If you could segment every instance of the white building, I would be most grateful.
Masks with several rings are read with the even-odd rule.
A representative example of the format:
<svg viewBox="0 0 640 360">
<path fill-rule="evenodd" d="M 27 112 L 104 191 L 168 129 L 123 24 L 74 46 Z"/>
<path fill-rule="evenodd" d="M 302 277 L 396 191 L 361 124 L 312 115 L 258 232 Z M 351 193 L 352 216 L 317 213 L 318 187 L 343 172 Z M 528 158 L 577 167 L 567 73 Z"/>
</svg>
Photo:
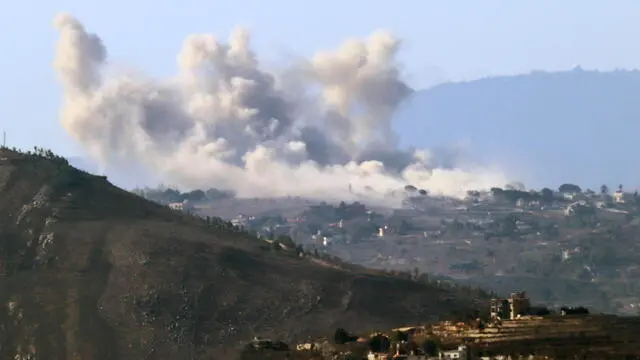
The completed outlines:
<svg viewBox="0 0 640 360">
<path fill-rule="evenodd" d="M 378 237 L 384 237 L 386 232 L 389 228 L 389 226 L 388 225 L 384 225 L 384 226 L 378 229 Z"/>
<path fill-rule="evenodd" d="M 173 210 L 186 211 L 188 212 L 194 210 L 194 209 L 193 205 L 187 200 L 185 200 L 181 202 L 169 203 L 167 206 Z"/>
<path fill-rule="evenodd" d="M 323 236 L 322 239 L 322 244 L 325 248 L 326 247 L 330 246 L 332 242 L 332 238 L 330 237 Z"/>
<path fill-rule="evenodd" d="M 443 359 L 469 359 L 470 354 L 466 345 L 460 345 L 457 349 L 453 350 L 445 351 L 441 351 L 440 354 L 440 358 Z"/>
</svg>

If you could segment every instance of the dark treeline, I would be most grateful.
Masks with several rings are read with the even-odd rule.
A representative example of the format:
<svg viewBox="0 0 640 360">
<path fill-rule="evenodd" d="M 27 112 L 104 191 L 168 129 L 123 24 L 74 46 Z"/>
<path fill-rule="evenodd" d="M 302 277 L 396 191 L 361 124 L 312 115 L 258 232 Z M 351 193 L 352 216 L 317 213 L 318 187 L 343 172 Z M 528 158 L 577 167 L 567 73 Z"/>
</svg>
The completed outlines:
<svg viewBox="0 0 640 360">
<path fill-rule="evenodd" d="M 230 191 L 225 191 L 213 188 L 205 190 L 197 189 L 189 191 L 183 192 L 174 187 L 166 187 L 161 185 L 155 188 L 146 187 L 144 188 L 135 188 L 132 192 L 149 200 L 163 204 L 186 201 L 185 200 L 196 203 L 199 202 L 213 201 L 235 197 L 234 193 Z"/>
</svg>

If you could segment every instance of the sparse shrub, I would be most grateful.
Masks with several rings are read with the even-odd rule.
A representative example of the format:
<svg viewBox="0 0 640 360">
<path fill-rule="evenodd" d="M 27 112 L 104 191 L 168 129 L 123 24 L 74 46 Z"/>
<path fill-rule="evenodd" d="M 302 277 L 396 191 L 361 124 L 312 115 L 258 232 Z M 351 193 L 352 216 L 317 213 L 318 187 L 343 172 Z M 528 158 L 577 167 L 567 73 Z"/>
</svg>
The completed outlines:
<svg viewBox="0 0 640 360">
<path fill-rule="evenodd" d="M 355 341 L 359 338 L 350 334 L 344 329 L 342 328 L 337 328 L 334 334 L 334 342 L 337 344 L 344 344 Z"/>
<path fill-rule="evenodd" d="M 425 339 L 425 340 L 422 344 L 422 348 L 426 355 L 429 356 L 436 356 L 438 355 L 440 346 L 437 341 L 436 341 L 432 339 Z"/>
<path fill-rule="evenodd" d="M 416 186 L 411 185 L 406 185 L 405 187 L 405 191 L 410 192 L 415 192 L 419 190 L 415 187 Z"/>
<path fill-rule="evenodd" d="M 391 346 L 391 342 L 390 342 L 389 338 L 382 334 L 378 334 L 374 336 L 373 336 L 369 342 L 369 347 L 371 351 L 376 352 L 388 352 Z"/>
<path fill-rule="evenodd" d="M 392 335 L 391 341 L 397 342 L 408 341 L 408 334 L 404 333 L 400 331 L 395 331 Z"/>
</svg>

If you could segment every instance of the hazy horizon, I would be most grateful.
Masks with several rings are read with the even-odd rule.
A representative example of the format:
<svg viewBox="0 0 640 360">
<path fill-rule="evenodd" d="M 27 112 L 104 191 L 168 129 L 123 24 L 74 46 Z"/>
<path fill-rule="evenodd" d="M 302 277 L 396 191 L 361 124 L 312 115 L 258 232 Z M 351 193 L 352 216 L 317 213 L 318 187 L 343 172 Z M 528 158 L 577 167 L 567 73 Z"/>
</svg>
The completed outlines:
<svg viewBox="0 0 640 360">
<path fill-rule="evenodd" d="M 103 70 L 109 74 L 126 73 L 150 79 L 166 79 L 174 72 L 177 52 L 189 34 L 212 33 L 219 39 L 225 39 L 236 25 L 246 25 L 252 32 L 252 49 L 262 69 L 280 70 L 313 55 L 318 50 L 333 49 L 347 39 L 362 39 L 378 29 L 387 30 L 397 39 L 400 47 L 394 67 L 400 82 L 415 90 L 427 89 L 436 84 L 542 71 L 571 70 L 577 65 L 586 70 L 636 69 L 640 67 L 640 52 L 628 43 L 640 30 L 635 18 L 640 12 L 640 4 L 632 1 L 617 2 L 615 6 L 606 6 L 594 1 L 568 1 L 561 3 L 551 1 L 521 2 L 489 1 L 478 4 L 452 2 L 445 4 L 415 4 L 409 9 L 384 2 L 356 1 L 347 3 L 313 2 L 302 4 L 283 0 L 268 7 L 243 2 L 181 5 L 134 3 L 112 3 L 102 6 L 89 5 L 76 0 L 68 0 L 33 8 L 20 3 L 1 4 L 0 44 L 22 60 L 17 64 L 8 57 L 0 61 L 4 84 L 0 118 L 21 120 L 3 123 L 9 145 L 26 148 L 36 145 L 50 148 L 63 155 L 85 157 L 91 152 L 86 145 L 63 130 L 58 121 L 63 94 L 51 70 L 52 46 L 58 36 L 50 29 L 51 19 L 61 10 L 66 10 L 86 25 L 89 32 L 98 34 L 108 49 L 108 61 Z M 407 143 L 405 134 L 416 135 L 405 127 L 399 127 L 393 120 L 389 126 L 398 132 L 400 144 L 418 146 L 436 154 L 435 162 L 441 164 L 460 160 L 456 152 L 468 145 L 467 134 L 440 139 L 431 139 L 425 143 Z M 483 154 L 473 149 L 472 164 L 464 163 L 465 168 L 512 167 L 494 154 Z M 432 122 L 431 126 L 444 131 L 449 119 L 423 119 L 420 113 L 410 123 Z M 536 164 L 517 164 L 533 174 L 545 171 Z M 498 177 L 522 178 L 521 169 L 507 169 L 513 173 Z M 454 168 L 460 165 L 451 163 L 443 168 Z M 31 104 L 38 98 L 37 107 Z"/>
</svg>

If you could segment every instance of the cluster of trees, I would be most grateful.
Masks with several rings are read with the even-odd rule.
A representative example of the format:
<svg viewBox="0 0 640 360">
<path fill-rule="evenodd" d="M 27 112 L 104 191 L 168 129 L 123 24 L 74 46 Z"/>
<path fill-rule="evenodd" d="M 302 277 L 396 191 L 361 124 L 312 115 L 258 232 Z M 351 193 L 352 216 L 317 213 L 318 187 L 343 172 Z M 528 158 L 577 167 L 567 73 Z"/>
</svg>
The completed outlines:
<svg viewBox="0 0 640 360">
<path fill-rule="evenodd" d="M 540 192 L 532 190 L 528 191 L 511 189 L 504 189 L 496 187 L 489 189 L 494 197 L 503 199 L 511 203 L 515 203 L 519 200 L 530 201 L 539 201 L 543 204 L 550 204 L 555 200 L 554 193 L 550 188 L 543 188 Z"/>
<path fill-rule="evenodd" d="M 68 160 L 60 155 L 55 154 L 52 150 L 35 146 L 34 146 L 32 150 L 22 150 L 15 147 L 10 148 L 5 146 L 0 146 L 0 149 L 5 150 L 10 150 L 14 152 L 32 157 L 42 158 L 61 164 L 65 165 L 69 165 Z"/>
<path fill-rule="evenodd" d="M 444 219 L 441 220 L 440 223 L 445 228 L 441 232 L 446 232 L 450 231 L 450 232 L 454 233 L 467 230 L 468 231 L 482 231 L 486 230 L 486 227 L 471 221 L 460 221 L 457 217 L 451 221 L 448 221 Z"/>
<path fill-rule="evenodd" d="M 341 219 L 346 221 L 360 217 L 366 216 L 367 212 L 367 209 L 365 205 L 358 202 L 354 202 L 350 204 L 348 204 L 343 201 L 335 208 L 335 216 L 339 219 Z"/>
<path fill-rule="evenodd" d="M 518 229 L 518 222 L 523 220 L 517 214 L 513 213 L 505 216 L 499 220 L 490 224 L 485 230 L 484 235 L 485 240 L 488 240 L 494 237 L 511 237 L 523 234 L 523 231 Z M 535 232 L 539 232 L 549 238 L 556 238 L 559 234 L 558 225 L 552 222 L 542 223 L 533 219 L 528 219 L 525 223 L 529 226 L 529 230 L 524 230 L 524 233 Z"/>
<path fill-rule="evenodd" d="M 217 189 L 211 188 L 207 190 L 196 189 L 191 191 L 183 192 L 174 187 L 166 187 L 161 185 L 156 188 L 151 188 L 147 187 L 143 188 L 135 188 L 132 192 L 149 200 L 163 204 L 165 204 L 187 200 L 191 202 L 200 202 L 220 200 L 222 199 L 234 197 L 234 193 L 229 191 L 224 191 Z"/>
<path fill-rule="evenodd" d="M 428 193 L 427 191 L 423 189 L 419 189 L 416 187 L 412 185 L 406 185 L 405 187 L 405 191 L 409 192 L 407 193 L 411 193 L 415 194 L 416 193 L 422 196 L 424 196 L 428 195 Z"/>
<path fill-rule="evenodd" d="M 389 337 L 381 333 L 378 333 L 372 336 L 366 343 L 369 350 L 379 353 L 390 352 L 393 343 L 401 343 L 409 341 L 409 334 L 398 331 L 394 331 Z M 428 356 L 437 356 L 441 347 L 440 341 L 430 338 L 424 338 L 419 344 L 414 341 L 409 342 L 401 349 L 401 353 L 415 352 L 416 353 L 423 353 Z M 337 328 L 334 334 L 334 343 L 341 345 L 358 341 L 359 336 L 350 333 L 342 328 Z"/>
<path fill-rule="evenodd" d="M 373 221 L 368 221 L 378 217 L 378 215 L 370 213 L 364 204 L 358 202 L 346 203 L 344 201 L 336 206 L 325 203 L 310 206 L 302 215 L 305 219 L 306 230 L 312 234 L 324 228 L 328 224 L 343 220 L 343 228 L 333 230 L 345 235 L 349 235 L 352 241 L 356 242 L 369 237 L 377 231 L 378 225 Z"/>
<path fill-rule="evenodd" d="M 471 221 L 460 221 L 457 218 L 451 221 L 441 220 L 441 225 L 445 226 L 443 232 L 449 232 L 454 234 L 461 231 L 475 231 L 484 233 L 485 241 L 495 237 L 510 237 L 514 235 L 520 235 L 533 232 L 539 232 L 548 237 L 554 237 L 558 235 L 557 225 L 552 222 L 541 222 L 535 218 L 525 217 L 518 213 L 510 213 L 491 222 L 482 225 Z M 520 222 L 528 227 L 522 230 L 520 230 L 518 224 Z"/>
<path fill-rule="evenodd" d="M 309 209 L 303 215 L 308 218 L 313 218 L 322 222 L 333 222 L 341 220 L 348 221 L 360 217 L 366 216 L 368 210 L 364 204 L 357 202 L 355 202 L 348 204 L 343 201 L 336 206 L 324 202 L 317 205 L 311 205 Z"/>
<path fill-rule="evenodd" d="M 65 164 L 63 165 L 67 165 L 69 164 L 67 159 L 52 152 L 54 151 L 45 148 L 35 147 L 34 146 L 33 151 L 27 151 L 25 152 L 27 155 L 39 157 L 47 159 L 55 162 Z"/>
<path fill-rule="evenodd" d="M 374 222 L 371 222 L 364 218 L 360 218 L 349 221 L 344 224 L 342 229 L 335 229 L 336 233 L 341 234 L 347 236 L 352 243 L 357 243 L 369 239 L 378 231 L 379 225 Z"/>
<path fill-rule="evenodd" d="M 218 217 L 213 217 L 207 216 L 205 219 L 197 215 L 193 214 L 184 213 L 185 216 L 190 216 L 193 218 L 203 221 L 206 226 L 217 232 L 227 233 L 246 234 L 253 238 L 257 237 L 245 231 L 242 227 L 236 226 L 230 222 Z"/>
<path fill-rule="evenodd" d="M 574 194 L 582 193 L 591 196 L 596 195 L 596 192 L 590 189 L 583 190 L 577 185 L 568 183 L 564 183 L 559 187 L 558 191 L 562 193 L 576 193 Z M 604 184 L 600 186 L 599 191 L 600 195 L 609 195 L 610 191 L 608 185 Z M 619 184 L 616 191 L 623 192 L 624 190 L 623 184 Z M 637 192 L 635 194 L 637 197 Z"/>
<path fill-rule="evenodd" d="M 533 200 L 537 200 L 544 204 L 548 204 L 556 200 L 563 200 L 563 197 L 556 197 L 554 191 L 549 188 L 544 188 L 539 191 L 532 190 L 526 191 L 522 188 L 515 188 L 511 186 L 505 186 L 505 188 L 494 187 L 490 189 L 492 195 L 499 197 L 507 201 L 514 203 L 521 199 L 526 201 Z M 563 194 L 583 194 L 589 196 L 593 196 L 597 195 L 596 192 L 590 189 L 583 190 L 580 186 L 570 183 L 564 183 L 559 186 L 557 192 Z M 600 196 L 608 196 L 610 192 L 608 185 L 604 184 L 600 186 Z M 468 193 L 469 197 L 480 197 L 480 192 L 471 190 Z M 623 192 L 624 188 L 622 184 L 618 184 L 617 191 Z M 634 192 L 634 197 L 638 198 L 638 192 Z"/>
<path fill-rule="evenodd" d="M 341 328 L 337 328 L 334 334 L 334 342 L 337 344 L 345 344 L 345 343 L 357 341 L 358 337 L 358 336 L 353 335 L 346 331 L 345 329 Z"/>
<path fill-rule="evenodd" d="M 582 306 L 576 307 L 568 307 L 564 306 L 560 309 L 562 313 L 562 314 L 569 315 L 588 315 L 590 311 L 586 308 Z"/>
</svg>

